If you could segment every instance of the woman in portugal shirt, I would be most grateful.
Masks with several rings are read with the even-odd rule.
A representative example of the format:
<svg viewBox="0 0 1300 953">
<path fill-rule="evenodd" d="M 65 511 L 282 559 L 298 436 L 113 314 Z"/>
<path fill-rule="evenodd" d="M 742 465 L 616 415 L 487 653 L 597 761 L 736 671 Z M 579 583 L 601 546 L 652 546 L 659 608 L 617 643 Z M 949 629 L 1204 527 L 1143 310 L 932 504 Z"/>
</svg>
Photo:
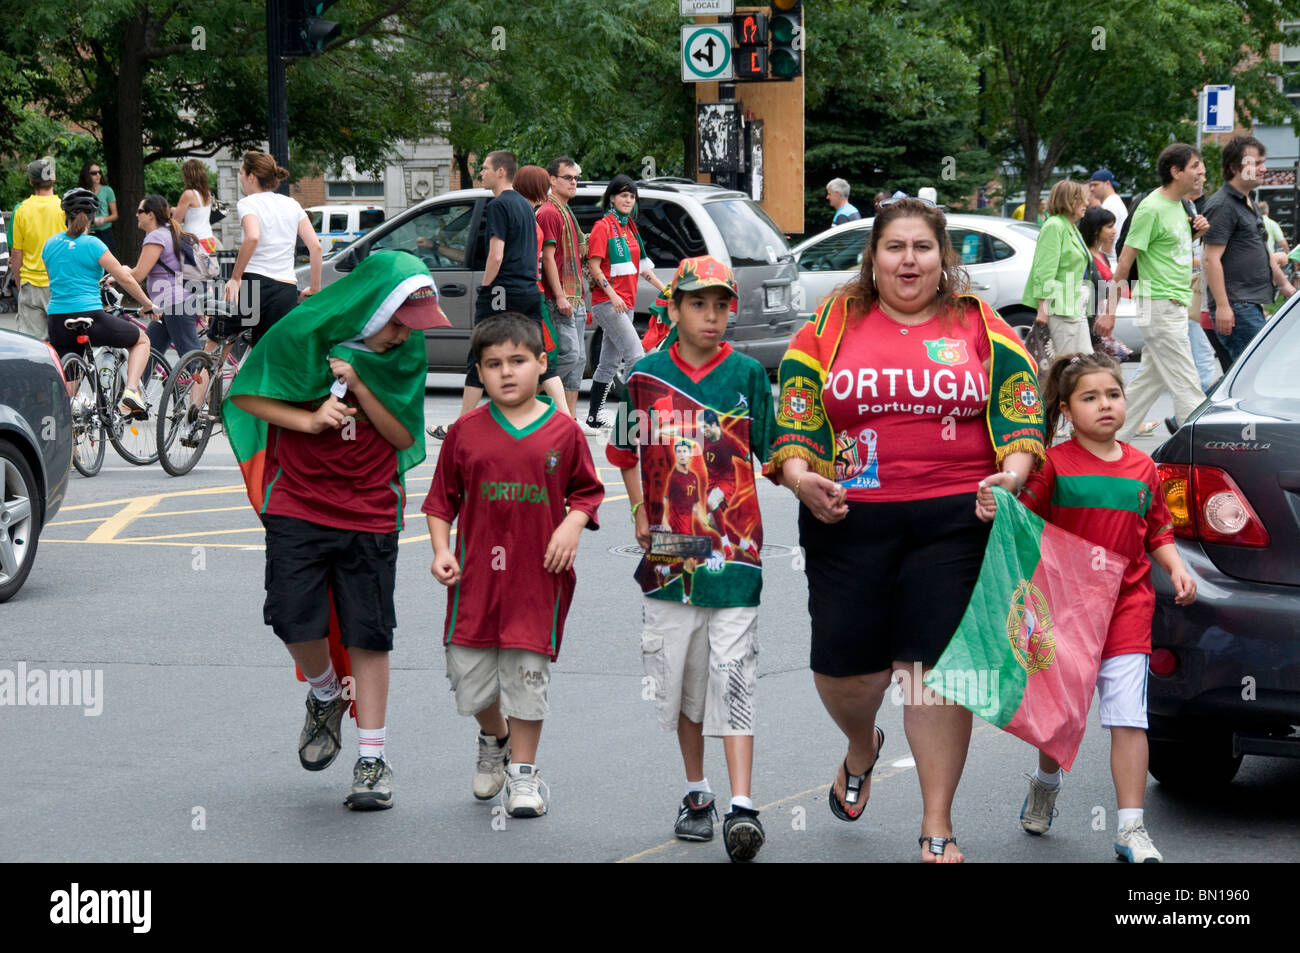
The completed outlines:
<svg viewBox="0 0 1300 953">
<path fill-rule="evenodd" d="M 963 861 L 951 825 L 951 807 L 968 748 L 972 716 L 964 706 L 925 704 L 919 677 L 938 660 L 964 613 L 979 572 L 989 529 L 975 515 L 975 490 L 996 465 L 1022 483 L 1043 451 L 1042 420 L 1033 365 L 1016 335 L 983 301 L 970 295 L 941 211 L 923 200 L 902 198 L 881 205 L 857 279 L 825 302 L 794 338 L 782 363 L 777 437 L 766 474 L 798 497 L 800 540 L 806 556 L 812 635 L 811 665 L 822 702 L 849 742 L 828 798 L 832 814 L 849 822 L 860 818 L 870 794 L 870 774 L 885 738 L 873 721 L 895 669 L 902 675 L 905 727 L 922 792 L 921 858 L 929 863 Z"/>
</svg>

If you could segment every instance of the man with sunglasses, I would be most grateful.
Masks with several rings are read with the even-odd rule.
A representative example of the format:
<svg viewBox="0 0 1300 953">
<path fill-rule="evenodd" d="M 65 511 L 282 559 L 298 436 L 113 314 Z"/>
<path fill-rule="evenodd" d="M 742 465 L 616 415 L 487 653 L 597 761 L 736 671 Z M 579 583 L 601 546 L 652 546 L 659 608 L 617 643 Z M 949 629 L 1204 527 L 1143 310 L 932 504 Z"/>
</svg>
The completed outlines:
<svg viewBox="0 0 1300 953">
<path fill-rule="evenodd" d="M 570 415 L 575 416 L 585 362 L 582 348 L 587 320 L 581 264 L 585 255 L 587 238 L 569 207 L 569 201 L 576 195 L 581 169 L 570 156 L 559 156 L 547 165 L 551 186 L 550 196 L 536 211 L 536 222 L 541 229 L 543 244 L 542 251 L 543 281 L 547 307 L 557 332 L 558 339 L 556 361 Z"/>
<path fill-rule="evenodd" d="M 1204 237 L 1204 269 L 1210 292 L 1209 309 L 1219 339 L 1231 360 L 1235 360 L 1265 323 L 1263 305 L 1271 303 L 1275 296 L 1275 285 L 1289 297 L 1295 290 L 1268 253 L 1265 223 L 1250 196 L 1263 181 L 1266 169 L 1265 150 L 1261 142 L 1252 136 L 1237 136 L 1224 146 L 1222 154 L 1223 185 L 1207 201 L 1203 212 L 1211 225 Z"/>
</svg>

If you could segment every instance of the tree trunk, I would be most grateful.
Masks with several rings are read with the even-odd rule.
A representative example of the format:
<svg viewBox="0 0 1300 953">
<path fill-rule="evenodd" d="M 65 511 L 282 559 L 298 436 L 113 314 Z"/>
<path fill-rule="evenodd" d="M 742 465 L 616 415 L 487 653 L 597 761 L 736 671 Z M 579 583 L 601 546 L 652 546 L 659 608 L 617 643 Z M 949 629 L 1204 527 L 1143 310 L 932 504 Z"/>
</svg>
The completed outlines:
<svg viewBox="0 0 1300 953">
<path fill-rule="evenodd" d="M 105 151 L 111 158 L 119 215 L 114 231 L 118 260 L 131 266 L 138 260 L 143 236 L 136 226 L 134 211 L 145 194 L 144 183 L 142 104 L 143 80 L 146 63 L 142 54 L 146 41 L 144 20 L 140 15 L 126 21 L 123 30 L 115 97 L 115 101 L 106 106 L 102 117 Z"/>
</svg>

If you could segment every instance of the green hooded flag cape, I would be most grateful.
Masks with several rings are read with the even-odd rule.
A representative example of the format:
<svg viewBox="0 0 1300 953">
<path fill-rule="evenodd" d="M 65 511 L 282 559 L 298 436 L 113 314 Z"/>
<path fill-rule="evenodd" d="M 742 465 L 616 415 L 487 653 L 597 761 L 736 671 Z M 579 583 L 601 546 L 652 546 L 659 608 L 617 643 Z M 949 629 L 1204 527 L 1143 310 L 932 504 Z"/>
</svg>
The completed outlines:
<svg viewBox="0 0 1300 953">
<path fill-rule="evenodd" d="M 350 274 L 308 298 L 272 327 L 248 356 L 231 386 L 230 395 L 250 394 L 296 403 L 322 403 L 335 380 L 327 363 L 330 356 L 346 360 L 375 395 L 415 439 L 410 448 L 394 451 L 399 478 L 425 458 L 424 423 L 424 388 L 427 366 L 424 332 L 414 331 L 406 342 L 383 353 L 371 351 L 361 340 L 382 328 L 413 291 L 434 286 L 428 270 L 418 258 L 406 252 L 387 250 L 370 253 Z M 252 505 L 260 514 L 265 506 L 264 483 L 269 425 L 226 399 L 222 406 L 222 418 Z"/>
</svg>

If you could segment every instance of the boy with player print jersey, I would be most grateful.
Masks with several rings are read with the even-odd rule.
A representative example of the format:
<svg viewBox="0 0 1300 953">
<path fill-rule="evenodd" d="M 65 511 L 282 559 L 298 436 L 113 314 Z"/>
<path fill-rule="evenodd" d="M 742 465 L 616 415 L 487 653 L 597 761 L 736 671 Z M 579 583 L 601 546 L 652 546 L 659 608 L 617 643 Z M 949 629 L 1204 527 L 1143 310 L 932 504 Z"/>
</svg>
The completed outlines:
<svg viewBox="0 0 1300 953">
<path fill-rule="evenodd" d="M 622 470 L 639 542 L 646 553 L 635 575 L 645 595 L 642 655 L 647 675 L 653 680 L 661 729 L 677 732 L 688 783 L 674 829 L 678 839 L 711 841 L 717 812 L 704 768 L 704 737 L 722 737 L 733 798 L 722 830 L 728 856 L 734 861 L 752 860 L 764 842 L 764 832 L 750 796 L 753 749 L 757 606 L 761 589 L 761 528 L 751 456 L 765 462 L 776 430 L 771 387 L 762 365 L 722 341 L 737 290 L 731 270 L 711 257 L 684 259 L 676 274 L 668 310 L 675 327 L 661 348 L 634 365 L 607 452 L 608 460 Z"/>
</svg>

